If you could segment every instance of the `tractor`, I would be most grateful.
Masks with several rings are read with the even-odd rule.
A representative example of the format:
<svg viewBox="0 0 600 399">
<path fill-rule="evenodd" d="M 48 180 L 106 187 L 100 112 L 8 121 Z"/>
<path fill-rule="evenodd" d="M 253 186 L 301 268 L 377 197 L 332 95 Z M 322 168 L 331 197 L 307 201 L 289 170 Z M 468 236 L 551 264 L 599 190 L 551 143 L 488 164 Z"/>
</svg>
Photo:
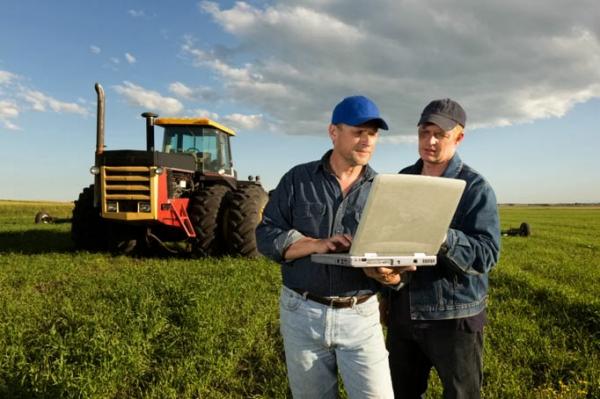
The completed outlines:
<svg viewBox="0 0 600 399">
<path fill-rule="evenodd" d="M 108 250 L 120 253 L 129 253 L 137 249 L 160 247 L 172 252 L 182 252 L 198 256 L 217 256 L 226 254 L 253 257 L 258 255 L 254 231 L 261 218 L 268 196 L 257 177 L 250 176 L 247 181 L 238 180 L 231 157 L 230 138 L 236 135 L 234 131 L 212 120 L 205 118 L 167 118 L 148 112 L 142 114 L 146 127 L 146 150 L 105 150 L 104 135 L 105 94 L 102 86 L 96 82 L 97 101 L 97 120 L 95 162 L 90 171 L 94 176 L 94 183 L 82 191 L 74 206 L 72 218 L 72 238 L 77 248 L 91 250 Z M 158 152 L 155 147 L 155 126 L 164 129 L 162 149 Z"/>
</svg>

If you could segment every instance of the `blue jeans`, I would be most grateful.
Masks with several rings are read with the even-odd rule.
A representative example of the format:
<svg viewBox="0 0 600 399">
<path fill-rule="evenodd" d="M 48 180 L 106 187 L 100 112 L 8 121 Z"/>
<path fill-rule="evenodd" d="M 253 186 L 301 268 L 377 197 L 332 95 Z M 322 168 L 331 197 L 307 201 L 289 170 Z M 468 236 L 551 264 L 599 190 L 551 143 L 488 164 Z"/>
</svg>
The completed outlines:
<svg viewBox="0 0 600 399">
<path fill-rule="evenodd" d="M 347 308 L 337 309 L 311 301 L 284 286 L 280 298 L 280 311 L 281 333 L 283 337 L 289 383 L 294 398 L 337 398 L 338 389 L 337 376 L 338 370 L 349 397 L 354 399 L 363 398 L 393 398 L 393 393 L 388 360 L 388 356 L 379 319 L 378 301 L 375 295 L 364 303 Z"/>
</svg>

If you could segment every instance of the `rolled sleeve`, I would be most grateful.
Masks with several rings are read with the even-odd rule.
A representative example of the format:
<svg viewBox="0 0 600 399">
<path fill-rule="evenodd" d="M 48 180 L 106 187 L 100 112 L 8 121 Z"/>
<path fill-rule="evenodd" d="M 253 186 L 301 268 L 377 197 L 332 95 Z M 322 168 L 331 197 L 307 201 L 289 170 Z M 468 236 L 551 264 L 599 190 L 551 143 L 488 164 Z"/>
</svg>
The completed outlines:
<svg viewBox="0 0 600 399">
<path fill-rule="evenodd" d="M 304 236 L 298 231 L 292 228 L 291 223 L 291 207 L 289 202 L 293 192 L 293 187 L 288 173 L 282 179 L 276 189 L 271 192 L 269 200 L 264 210 L 262 222 L 257 226 L 256 232 L 257 248 L 260 253 L 273 260 L 279 262 L 284 262 L 283 253 L 289 246 Z"/>
</svg>

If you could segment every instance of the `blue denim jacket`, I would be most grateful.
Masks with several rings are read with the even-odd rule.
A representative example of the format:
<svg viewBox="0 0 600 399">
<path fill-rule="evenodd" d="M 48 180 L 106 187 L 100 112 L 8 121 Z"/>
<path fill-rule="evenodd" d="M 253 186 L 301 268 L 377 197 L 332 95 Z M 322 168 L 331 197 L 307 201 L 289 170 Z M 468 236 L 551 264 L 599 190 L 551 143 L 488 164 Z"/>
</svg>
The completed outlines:
<svg viewBox="0 0 600 399">
<path fill-rule="evenodd" d="M 411 320 L 436 320 L 461 318 L 476 315 L 482 311 L 486 305 L 488 286 L 488 272 L 498 263 L 500 246 L 500 227 L 496 199 L 493 189 L 480 174 L 462 162 L 459 156 L 455 153 L 442 177 L 462 179 L 466 181 L 466 186 L 450 226 L 445 244 L 438 255 L 437 265 L 433 267 L 422 267 L 410 274 L 405 289 L 409 290 Z M 399 172 L 406 174 L 420 174 L 424 163 L 420 160 Z"/>
<path fill-rule="evenodd" d="M 370 294 L 377 292 L 380 286 L 376 281 L 367 277 L 361 269 L 312 263 L 309 256 L 290 261 L 284 261 L 283 253 L 290 245 L 302 237 L 327 238 L 337 234 L 347 234 L 354 235 L 376 172 L 367 165 L 364 169 L 361 177 L 344 197 L 338 181 L 329 168 L 330 151 L 325 154 L 321 160 L 299 165 L 293 168 L 283 176 L 276 189 L 272 192 L 265 208 L 262 221 L 256 229 L 257 247 L 262 254 L 280 263 L 284 286 L 308 291 L 319 296 L 350 296 Z"/>
</svg>

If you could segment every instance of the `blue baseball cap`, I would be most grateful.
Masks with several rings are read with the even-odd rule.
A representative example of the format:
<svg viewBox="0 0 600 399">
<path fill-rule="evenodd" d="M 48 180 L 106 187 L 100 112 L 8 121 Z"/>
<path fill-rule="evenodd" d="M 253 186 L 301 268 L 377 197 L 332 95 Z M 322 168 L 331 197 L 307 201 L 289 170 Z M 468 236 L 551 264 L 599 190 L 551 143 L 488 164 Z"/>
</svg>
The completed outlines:
<svg viewBox="0 0 600 399">
<path fill-rule="evenodd" d="M 331 124 L 338 124 L 342 123 L 352 126 L 358 126 L 371 121 L 375 121 L 381 129 L 388 130 L 388 125 L 380 116 L 379 110 L 375 103 L 366 97 L 364 96 L 351 96 L 343 99 L 333 110 Z"/>
</svg>

